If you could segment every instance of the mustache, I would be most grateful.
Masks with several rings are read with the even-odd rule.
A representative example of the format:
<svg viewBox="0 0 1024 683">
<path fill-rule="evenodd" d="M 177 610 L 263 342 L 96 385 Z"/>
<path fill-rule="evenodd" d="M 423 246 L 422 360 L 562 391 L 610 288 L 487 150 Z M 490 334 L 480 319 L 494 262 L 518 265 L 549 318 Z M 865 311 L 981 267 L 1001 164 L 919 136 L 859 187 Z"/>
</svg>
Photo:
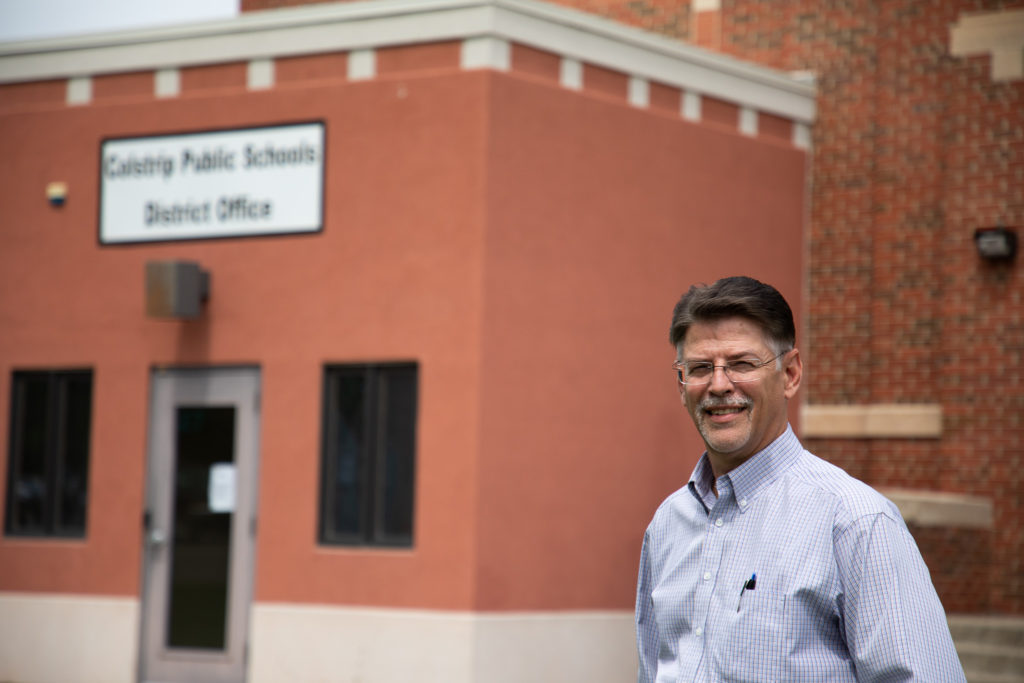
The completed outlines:
<svg viewBox="0 0 1024 683">
<path fill-rule="evenodd" d="M 753 402 L 749 398 L 741 397 L 722 397 L 718 398 L 710 397 L 705 397 L 698 405 L 699 409 L 704 410 L 708 410 L 720 408 L 746 408 L 751 406 Z"/>
</svg>

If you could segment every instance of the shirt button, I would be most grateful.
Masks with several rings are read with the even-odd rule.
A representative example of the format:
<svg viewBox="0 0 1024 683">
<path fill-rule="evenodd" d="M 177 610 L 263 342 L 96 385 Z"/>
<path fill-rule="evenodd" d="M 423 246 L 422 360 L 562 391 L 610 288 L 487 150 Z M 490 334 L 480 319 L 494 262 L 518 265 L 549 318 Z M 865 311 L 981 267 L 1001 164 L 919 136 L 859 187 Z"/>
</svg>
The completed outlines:
<svg viewBox="0 0 1024 683">
<path fill-rule="evenodd" d="M 748 503 L 746 499 L 743 499 L 739 501 L 739 505 L 741 508 L 745 508 L 746 507 Z"/>
<path fill-rule="evenodd" d="M 702 636 L 703 632 L 703 628 L 701 627 L 697 627 L 694 632 L 696 636 Z"/>
<path fill-rule="evenodd" d="M 718 518 L 715 522 L 715 526 L 717 527 L 721 527 L 723 524 L 723 520 L 720 518 Z"/>
<path fill-rule="evenodd" d="M 705 572 L 703 576 L 704 581 L 706 581 L 710 580 L 711 576 L 710 572 Z"/>
</svg>

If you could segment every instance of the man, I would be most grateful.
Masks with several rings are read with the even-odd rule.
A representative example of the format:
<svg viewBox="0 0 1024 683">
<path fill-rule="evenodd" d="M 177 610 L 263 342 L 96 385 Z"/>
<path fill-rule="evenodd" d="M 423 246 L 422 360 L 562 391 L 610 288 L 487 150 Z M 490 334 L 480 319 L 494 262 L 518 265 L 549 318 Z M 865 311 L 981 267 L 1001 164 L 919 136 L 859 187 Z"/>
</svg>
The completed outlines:
<svg viewBox="0 0 1024 683">
<path fill-rule="evenodd" d="M 706 447 L 687 485 L 664 500 L 645 533 L 638 583 L 636 615 L 640 683 L 744 681 L 766 683 L 874 681 L 959 682 L 965 681 L 940 603 L 923 560 L 896 507 L 871 488 L 803 449 L 787 422 L 787 403 L 800 387 L 802 367 L 791 310 L 777 289 L 749 278 L 733 277 L 690 289 L 676 305 L 669 337 L 677 352 L 676 368 L 681 398 Z"/>
</svg>

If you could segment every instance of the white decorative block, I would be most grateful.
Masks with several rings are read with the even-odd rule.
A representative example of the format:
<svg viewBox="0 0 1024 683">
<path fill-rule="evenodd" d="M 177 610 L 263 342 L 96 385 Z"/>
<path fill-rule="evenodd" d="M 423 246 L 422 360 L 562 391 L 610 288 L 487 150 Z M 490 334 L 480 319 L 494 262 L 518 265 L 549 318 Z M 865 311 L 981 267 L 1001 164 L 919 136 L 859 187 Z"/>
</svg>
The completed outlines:
<svg viewBox="0 0 1024 683">
<path fill-rule="evenodd" d="M 693 0 L 691 6 L 691 7 L 694 12 L 717 11 L 721 9 L 721 0 Z"/>
<path fill-rule="evenodd" d="M 740 107 L 739 126 L 740 132 L 745 135 L 755 137 L 758 132 L 758 116 L 757 111 L 749 107 Z"/>
<path fill-rule="evenodd" d="M 690 91 L 685 91 L 682 98 L 681 113 L 684 119 L 697 122 L 701 120 L 701 97 L 698 93 Z"/>
<path fill-rule="evenodd" d="M 274 68 L 274 60 L 269 58 L 261 58 L 259 59 L 254 59 L 248 62 L 247 77 L 247 86 L 249 90 L 258 90 L 273 88 L 275 75 Z"/>
<path fill-rule="evenodd" d="M 492 37 L 476 37 L 463 40 L 461 48 L 461 68 L 466 70 L 473 69 L 492 69 L 500 71 L 508 71 L 511 66 L 511 51 L 509 41 Z"/>
<path fill-rule="evenodd" d="M 566 57 L 562 57 L 560 67 L 560 84 L 564 87 L 574 90 L 581 90 L 583 86 L 583 68 L 582 63 L 578 60 Z"/>
<path fill-rule="evenodd" d="M 647 108 L 649 105 L 649 84 L 647 80 L 633 76 L 632 75 L 629 80 L 628 97 L 629 103 L 634 106 L 640 108 Z"/>
<path fill-rule="evenodd" d="M 1020 45 L 993 47 L 991 63 L 991 76 L 994 81 L 1003 82 L 1024 78 L 1024 47 Z M 1024 44 L 1024 37 L 1020 40 Z"/>
<path fill-rule="evenodd" d="M 88 104 L 92 99 L 92 79 L 88 76 L 81 76 L 68 79 L 66 94 L 66 103 L 71 105 Z"/>
<path fill-rule="evenodd" d="M 795 146 L 801 149 L 810 149 L 811 145 L 811 131 L 809 125 L 799 122 L 793 122 L 793 137 L 792 141 Z"/>
<path fill-rule="evenodd" d="M 154 87 L 156 98 L 169 98 L 179 96 L 181 87 L 180 84 L 180 70 L 176 68 L 167 68 L 165 69 L 158 69 L 155 73 L 155 80 Z"/>
<path fill-rule="evenodd" d="M 988 12 L 964 12 L 950 28 L 950 54 L 955 57 L 963 57 L 987 54 L 991 56 L 990 69 L 991 78 L 996 82 L 1024 79 L 1024 9 L 1002 9 Z"/>
<path fill-rule="evenodd" d="M 348 79 L 353 81 L 373 79 L 376 75 L 376 66 L 375 51 L 372 49 L 358 49 L 350 52 L 348 56 Z"/>
</svg>

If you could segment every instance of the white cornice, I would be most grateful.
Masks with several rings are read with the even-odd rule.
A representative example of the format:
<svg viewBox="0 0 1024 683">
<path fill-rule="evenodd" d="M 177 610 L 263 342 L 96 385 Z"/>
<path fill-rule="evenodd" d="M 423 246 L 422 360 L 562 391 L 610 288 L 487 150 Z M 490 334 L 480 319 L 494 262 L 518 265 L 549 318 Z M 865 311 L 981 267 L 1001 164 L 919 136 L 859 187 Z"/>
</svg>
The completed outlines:
<svg viewBox="0 0 1024 683">
<path fill-rule="evenodd" d="M 496 38 L 530 46 L 569 58 L 614 69 L 634 77 L 656 81 L 807 123 L 815 118 L 814 86 L 784 73 L 748 63 L 572 9 L 529 0 L 374 0 L 366 2 L 321 4 L 248 13 L 229 20 L 75 37 L 0 44 L 0 83 L 67 78 L 120 72 L 175 68 L 230 61 L 240 61 L 438 41 Z"/>
</svg>

